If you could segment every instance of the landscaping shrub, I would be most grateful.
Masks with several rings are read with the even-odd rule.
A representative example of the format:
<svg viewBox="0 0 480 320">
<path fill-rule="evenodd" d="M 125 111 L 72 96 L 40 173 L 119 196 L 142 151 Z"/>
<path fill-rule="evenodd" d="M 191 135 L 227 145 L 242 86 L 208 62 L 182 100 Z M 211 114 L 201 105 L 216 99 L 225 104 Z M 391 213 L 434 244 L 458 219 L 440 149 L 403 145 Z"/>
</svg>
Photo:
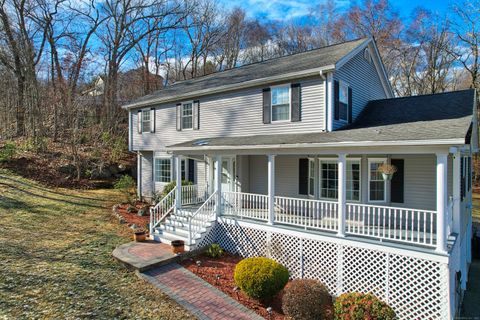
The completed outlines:
<svg viewBox="0 0 480 320">
<path fill-rule="evenodd" d="M 3 147 L 0 148 L 0 162 L 8 161 L 12 160 L 16 153 L 16 146 L 15 144 L 11 142 L 6 142 Z"/>
<path fill-rule="evenodd" d="M 210 257 L 215 259 L 220 257 L 224 254 L 224 250 L 222 248 L 219 244 L 214 243 L 209 246 L 205 252 L 206 255 Z"/>
<path fill-rule="evenodd" d="M 133 178 L 131 176 L 127 175 L 123 175 L 120 179 L 115 182 L 114 187 L 114 188 L 119 190 L 124 194 L 126 202 L 130 204 L 133 204 L 135 195 L 135 182 Z"/>
<path fill-rule="evenodd" d="M 282 308 L 286 316 L 287 316 L 295 320 L 316 320 L 331 319 L 332 313 L 332 298 L 324 284 L 316 280 L 310 279 L 297 279 L 288 284 L 284 291 L 282 299 Z"/>
<path fill-rule="evenodd" d="M 176 185 L 176 181 L 172 181 L 164 186 L 162 193 L 162 198 L 164 197 L 174 189 Z M 182 180 L 181 185 L 182 183 L 182 186 L 192 185 L 193 183 L 189 181 L 185 180 Z"/>
<path fill-rule="evenodd" d="M 334 305 L 335 320 L 362 320 L 366 319 L 373 320 L 392 320 L 397 318 L 392 308 L 372 294 L 366 294 L 354 292 L 355 293 L 346 293 L 341 295 L 335 300 Z"/>
<path fill-rule="evenodd" d="M 234 273 L 234 279 L 237 286 L 250 297 L 264 302 L 272 298 L 282 290 L 288 282 L 289 276 L 288 270 L 282 265 L 271 259 L 263 257 L 256 257 L 244 259 L 237 264 Z"/>
</svg>

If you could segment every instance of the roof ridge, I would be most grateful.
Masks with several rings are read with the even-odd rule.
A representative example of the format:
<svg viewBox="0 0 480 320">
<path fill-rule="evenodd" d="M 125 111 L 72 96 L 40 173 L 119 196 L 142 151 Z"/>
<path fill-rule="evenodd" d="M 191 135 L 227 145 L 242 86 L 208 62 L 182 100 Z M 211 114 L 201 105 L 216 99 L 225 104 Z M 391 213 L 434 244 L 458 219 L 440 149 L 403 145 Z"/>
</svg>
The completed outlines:
<svg viewBox="0 0 480 320">
<path fill-rule="evenodd" d="M 371 100 L 367 103 L 372 103 L 391 100 L 396 100 L 412 98 L 419 98 L 424 97 L 441 95 L 446 94 L 457 93 L 469 91 L 473 91 L 476 89 L 470 88 L 466 89 L 456 90 L 442 92 L 425 94 L 415 95 L 405 96 L 399 97 L 387 98 L 375 100 Z"/>
<path fill-rule="evenodd" d="M 206 78 L 207 77 L 218 75 L 220 73 L 239 69 L 254 65 L 270 62 L 276 60 L 304 54 L 333 47 L 342 45 L 362 40 L 366 40 L 370 38 L 366 37 L 361 37 L 355 39 L 342 42 L 329 45 L 311 49 L 282 56 L 274 57 L 266 60 L 253 62 L 236 67 L 228 69 L 218 71 L 208 74 L 184 80 L 178 81 L 167 87 L 172 87 L 178 84 L 184 83 L 188 81 L 192 81 Z"/>
</svg>

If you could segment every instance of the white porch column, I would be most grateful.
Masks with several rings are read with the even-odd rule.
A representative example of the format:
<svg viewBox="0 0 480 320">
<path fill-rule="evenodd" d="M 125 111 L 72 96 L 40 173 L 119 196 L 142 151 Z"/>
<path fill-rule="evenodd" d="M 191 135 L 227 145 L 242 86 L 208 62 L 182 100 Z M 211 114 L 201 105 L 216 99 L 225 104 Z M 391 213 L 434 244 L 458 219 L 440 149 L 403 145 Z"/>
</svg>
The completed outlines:
<svg viewBox="0 0 480 320">
<path fill-rule="evenodd" d="M 461 226 L 461 215 L 460 211 L 461 201 L 461 179 L 460 174 L 461 158 L 461 154 L 454 149 L 453 157 L 452 176 L 453 192 L 452 197 L 453 195 L 453 222 L 452 231 L 460 236 Z"/>
<path fill-rule="evenodd" d="M 437 154 L 436 179 L 436 195 L 437 225 L 437 238 L 436 251 L 440 253 L 447 253 L 446 238 L 446 225 L 445 223 L 446 213 L 448 186 L 447 182 L 448 166 L 448 153 L 443 153 L 441 154 Z"/>
<path fill-rule="evenodd" d="M 217 192 L 216 199 L 216 218 L 217 218 L 221 215 L 222 201 L 222 157 L 220 156 L 216 156 L 214 162 L 215 172 L 214 183 L 215 185 L 213 190 Z"/>
<path fill-rule="evenodd" d="M 174 157 L 175 161 L 176 179 L 176 189 L 175 206 L 177 211 L 182 209 L 182 189 L 181 168 L 181 160 L 182 160 L 180 155 Z"/>
<path fill-rule="evenodd" d="M 337 235 L 343 237 L 345 236 L 345 231 L 346 209 L 346 154 L 338 154 L 338 230 Z"/>
<path fill-rule="evenodd" d="M 275 155 L 268 155 L 268 224 L 274 225 L 275 203 Z"/>
</svg>

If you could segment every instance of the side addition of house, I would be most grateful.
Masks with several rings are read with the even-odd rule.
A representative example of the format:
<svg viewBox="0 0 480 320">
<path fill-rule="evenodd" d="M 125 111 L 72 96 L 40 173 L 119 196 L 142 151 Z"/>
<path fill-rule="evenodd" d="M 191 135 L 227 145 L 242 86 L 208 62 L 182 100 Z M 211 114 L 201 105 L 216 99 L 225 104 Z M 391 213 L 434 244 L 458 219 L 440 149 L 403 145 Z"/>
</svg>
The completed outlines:
<svg viewBox="0 0 480 320">
<path fill-rule="evenodd" d="M 129 149 L 138 154 L 138 194 L 147 199 L 161 192 L 166 184 L 175 181 L 177 186 L 151 209 L 150 234 L 155 240 L 168 243 L 175 239 L 184 239 L 190 249 L 216 242 L 229 251 L 244 256 L 269 256 L 286 265 L 293 277 L 315 278 L 323 281 L 334 295 L 352 291 L 372 292 L 392 306 L 401 319 L 454 319 L 468 280 L 468 267 L 471 260 L 471 241 L 472 154 L 478 151 L 478 140 L 475 91 L 470 90 L 411 97 L 395 98 L 374 41 L 370 39 L 361 39 L 319 49 L 248 65 L 190 80 L 179 82 L 125 106 L 129 113 Z"/>
</svg>

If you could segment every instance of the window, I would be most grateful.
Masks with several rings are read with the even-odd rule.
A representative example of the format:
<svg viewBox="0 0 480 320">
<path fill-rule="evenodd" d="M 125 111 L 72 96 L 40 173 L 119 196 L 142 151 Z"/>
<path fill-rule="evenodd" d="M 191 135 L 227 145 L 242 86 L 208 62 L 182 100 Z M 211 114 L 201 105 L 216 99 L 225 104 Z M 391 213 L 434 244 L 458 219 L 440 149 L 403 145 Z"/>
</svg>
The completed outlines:
<svg viewBox="0 0 480 320">
<path fill-rule="evenodd" d="M 368 63 L 372 63 L 372 59 L 370 51 L 367 47 L 364 51 L 364 58 Z"/>
<path fill-rule="evenodd" d="M 315 194 L 315 160 L 313 159 L 309 159 L 309 166 L 308 171 L 309 169 L 308 186 L 308 193 L 309 195 L 314 196 Z"/>
<path fill-rule="evenodd" d="M 386 161 L 383 159 L 369 159 L 369 201 L 376 202 L 384 202 L 386 197 L 386 185 L 385 187 L 386 182 L 383 178 L 382 173 L 377 169 Z"/>
<path fill-rule="evenodd" d="M 141 127 L 141 131 L 142 133 L 151 131 L 151 110 L 142 110 L 141 114 L 142 120 Z"/>
<path fill-rule="evenodd" d="M 285 121 L 290 119 L 290 86 L 281 86 L 277 87 L 271 87 L 271 99 L 272 117 L 272 121 Z"/>
<path fill-rule="evenodd" d="M 349 88 L 347 84 L 341 81 L 340 80 L 339 87 L 339 119 L 341 120 L 348 121 L 349 96 L 348 95 Z"/>
<path fill-rule="evenodd" d="M 336 161 L 332 160 L 321 160 L 320 185 L 321 190 L 320 193 L 321 198 L 332 199 L 338 199 L 338 165 Z M 346 197 L 347 201 L 360 201 L 360 160 L 347 160 L 346 177 Z"/>
<path fill-rule="evenodd" d="M 187 160 L 183 159 L 181 161 L 181 179 L 182 181 L 186 180 L 187 174 L 186 165 L 186 161 Z"/>
<path fill-rule="evenodd" d="M 155 182 L 162 182 L 167 183 L 171 181 L 171 159 L 169 158 L 155 158 L 154 167 L 155 170 L 154 174 L 155 178 Z"/>
<path fill-rule="evenodd" d="M 193 116 L 192 103 L 183 103 L 182 106 L 182 129 L 192 129 L 193 127 Z"/>
</svg>

